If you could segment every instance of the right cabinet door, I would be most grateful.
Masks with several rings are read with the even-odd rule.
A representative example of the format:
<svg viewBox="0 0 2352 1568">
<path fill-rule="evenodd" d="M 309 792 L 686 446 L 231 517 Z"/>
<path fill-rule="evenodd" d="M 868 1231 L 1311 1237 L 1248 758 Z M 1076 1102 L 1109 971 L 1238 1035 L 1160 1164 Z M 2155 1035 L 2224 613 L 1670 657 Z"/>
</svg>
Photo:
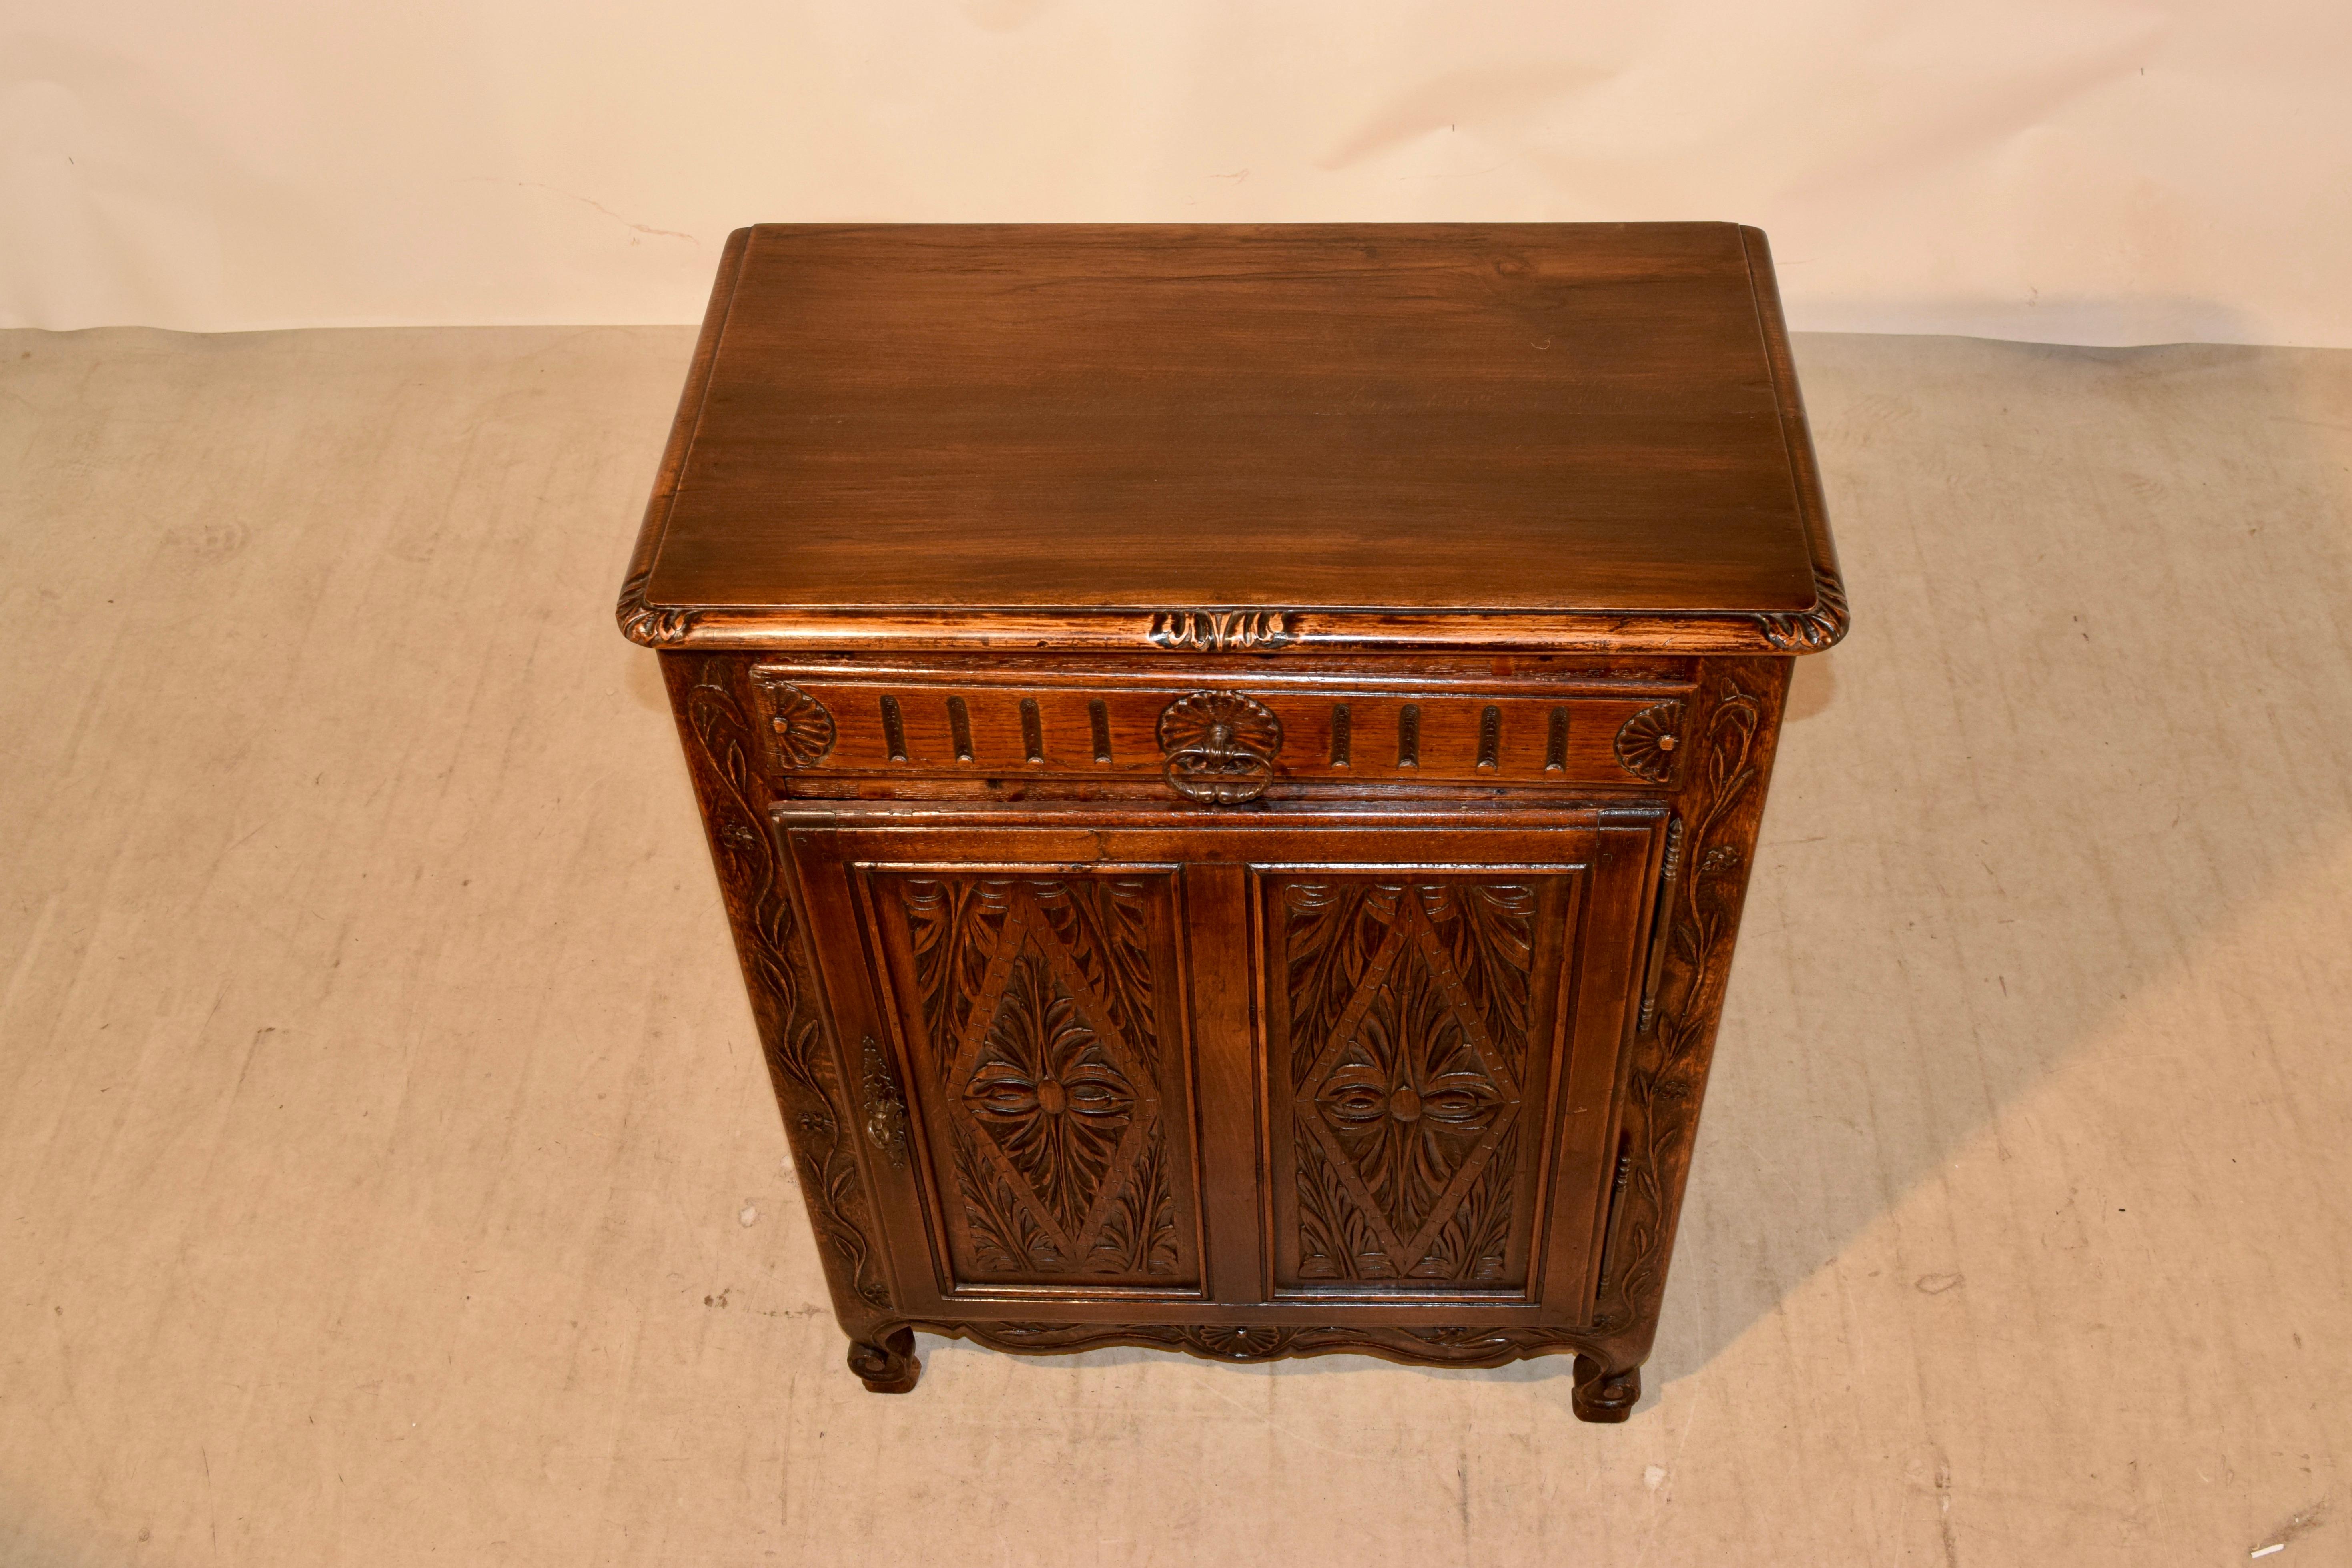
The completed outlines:
<svg viewBox="0 0 2352 1568">
<path fill-rule="evenodd" d="M 1526 1302 L 1576 1313 L 1589 1299 L 1614 1163 L 1607 1142 L 1622 1046 L 1634 1012 L 1646 834 L 1560 833 L 1547 854 L 1516 864 L 1297 864 L 1251 868 L 1258 936 L 1258 1051 L 1265 1142 L 1269 1280 L 1274 1297 L 1428 1304 L 1449 1299 Z"/>
</svg>

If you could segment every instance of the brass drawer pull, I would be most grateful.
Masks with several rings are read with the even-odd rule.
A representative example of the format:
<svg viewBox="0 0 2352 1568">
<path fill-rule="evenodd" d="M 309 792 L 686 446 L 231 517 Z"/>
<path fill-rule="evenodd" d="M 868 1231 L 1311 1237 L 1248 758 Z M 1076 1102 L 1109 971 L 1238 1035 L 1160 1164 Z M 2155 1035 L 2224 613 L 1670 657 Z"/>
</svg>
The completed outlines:
<svg viewBox="0 0 2352 1568">
<path fill-rule="evenodd" d="M 1240 805 L 1260 797 L 1276 777 L 1273 760 L 1282 745 L 1282 726 L 1276 715 L 1264 704 L 1234 691 L 1198 691 L 1174 700 L 1161 712 L 1156 733 L 1166 758 L 1163 773 L 1171 788 L 1189 800 L 1220 805 Z"/>
</svg>

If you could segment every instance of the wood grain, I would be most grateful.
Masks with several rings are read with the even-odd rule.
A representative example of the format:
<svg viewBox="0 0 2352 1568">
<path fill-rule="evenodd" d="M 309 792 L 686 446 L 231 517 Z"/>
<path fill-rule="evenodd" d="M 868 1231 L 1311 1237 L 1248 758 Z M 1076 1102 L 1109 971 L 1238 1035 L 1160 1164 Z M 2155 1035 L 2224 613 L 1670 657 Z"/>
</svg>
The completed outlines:
<svg viewBox="0 0 2352 1568">
<path fill-rule="evenodd" d="M 785 646 L 816 634 L 832 646 L 1150 646 L 1243 651 L 1451 639 L 1494 647 L 1773 651 L 1834 641 L 1844 608 L 1761 236 L 1729 224 L 756 226 L 730 242 L 698 357 L 624 598 L 624 625 L 646 642 Z"/>
</svg>

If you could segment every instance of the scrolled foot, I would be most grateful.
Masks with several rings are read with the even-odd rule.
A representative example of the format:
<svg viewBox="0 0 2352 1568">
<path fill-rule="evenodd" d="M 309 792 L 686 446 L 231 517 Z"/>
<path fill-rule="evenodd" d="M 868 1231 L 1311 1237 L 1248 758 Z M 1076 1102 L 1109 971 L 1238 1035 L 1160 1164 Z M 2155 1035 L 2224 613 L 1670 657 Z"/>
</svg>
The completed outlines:
<svg viewBox="0 0 2352 1568">
<path fill-rule="evenodd" d="M 863 1382 L 868 1392 L 882 1394 L 905 1394 L 915 1389 L 920 1373 L 920 1363 L 915 1352 L 913 1331 L 903 1328 L 879 1337 L 879 1342 L 852 1342 L 847 1355 L 849 1369 Z"/>
<path fill-rule="evenodd" d="M 1628 1419 L 1642 1393 L 1639 1366 L 1612 1372 L 1596 1358 L 1580 1355 L 1575 1360 L 1572 1412 L 1582 1421 L 1597 1423 L 1622 1423 Z"/>
</svg>

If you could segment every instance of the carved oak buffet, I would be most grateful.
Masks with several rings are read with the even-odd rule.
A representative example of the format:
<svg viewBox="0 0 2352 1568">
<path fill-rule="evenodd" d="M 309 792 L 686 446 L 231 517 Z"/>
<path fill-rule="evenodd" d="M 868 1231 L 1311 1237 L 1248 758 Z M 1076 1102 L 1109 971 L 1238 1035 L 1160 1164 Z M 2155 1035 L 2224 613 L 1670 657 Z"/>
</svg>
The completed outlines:
<svg viewBox="0 0 2352 1568">
<path fill-rule="evenodd" d="M 625 633 L 660 654 L 771 1070 L 856 1373 L 877 1392 L 914 1386 L 916 1328 L 1026 1352 L 1132 1343 L 1241 1362 L 1341 1351 L 1458 1367 L 1572 1351 L 1577 1414 L 1619 1421 L 1639 1397 L 1793 657 L 1836 641 L 1847 616 L 1763 237 L 1736 226 L 757 226 L 731 237 L 618 611 Z"/>
</svg>

